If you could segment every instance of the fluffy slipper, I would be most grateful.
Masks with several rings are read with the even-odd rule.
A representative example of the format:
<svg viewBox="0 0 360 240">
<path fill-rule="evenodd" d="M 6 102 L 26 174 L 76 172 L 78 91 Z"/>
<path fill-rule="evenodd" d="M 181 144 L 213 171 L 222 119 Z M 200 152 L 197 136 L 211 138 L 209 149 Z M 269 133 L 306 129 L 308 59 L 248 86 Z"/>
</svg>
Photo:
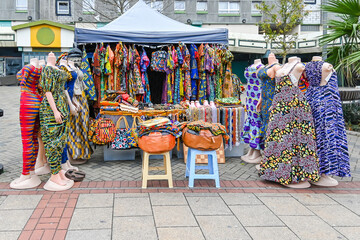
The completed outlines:
<svg viewBox="0 0 360 240">
<path fill-rule="evenodd" d="M 74 181 L 74 182 L 78 182 L 83 180 L 85 178 L 86 174 L 84 172 L 80 171 L 68 170 L 65 174 L 66 177 Z"/>
</svg>

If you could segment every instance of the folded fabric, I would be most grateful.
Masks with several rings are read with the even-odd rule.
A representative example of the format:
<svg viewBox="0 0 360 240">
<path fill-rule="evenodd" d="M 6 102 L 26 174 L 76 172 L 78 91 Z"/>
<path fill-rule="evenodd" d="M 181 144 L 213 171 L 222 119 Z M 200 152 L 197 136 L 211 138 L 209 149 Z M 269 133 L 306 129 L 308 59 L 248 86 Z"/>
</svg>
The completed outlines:
<svg viewBox="0 0 360 240">
<path fill-rule="evenodd" d="M 120 107 L 110 106 L 101 106 L 100 110 L 101 109 L 103 111 L 120 111 Z"/>
<path fill-rule="evenodd" d="M 223 135 L 223 138 L 226 140 L 230 139 L 229 138 L 228 134 L 227 134 L 225 126 L 219 123 L 212 123 L 201 121 L 193 121 L 195 122 L 186 123 L 186 122 L 181 124 L 179 128 L 182 131 L 185 127 L 196 132 L 200 132 L 202 130 L 209 130 L 214 136 Z"/>
<path fill-rule="evenodd" d="M 119 103 L 118 102 L 106 101 L 101 101 L 100 104 L 102 106 L 119 106 Z"/>
<path fill-rule="evenodd" d="M 161 124 L 168 124 L 172 122 L 167 118 L 162 117 L 158 117 L 158 118 L 151 119 L 143 122 L 139 124 L 139 125 L 147 128 L 155 126 Z"/>
<path fill-rule="evenodd" d="M 121 103 L 119 104 L 120 106 L 121 111 L 126 111 L 136 113 L 140 110 L 139 109 L 135 107 L 126 105 L 126 104 Z"/>
<path fill-rule="evenodd" d="M 237 105 L 241 104 L 241 100 L 237 98 L 233 97 L 228 97 L 230 98 L 220 98 L 215 100 L 217 104 L 222 105 Z"/>
</svg>

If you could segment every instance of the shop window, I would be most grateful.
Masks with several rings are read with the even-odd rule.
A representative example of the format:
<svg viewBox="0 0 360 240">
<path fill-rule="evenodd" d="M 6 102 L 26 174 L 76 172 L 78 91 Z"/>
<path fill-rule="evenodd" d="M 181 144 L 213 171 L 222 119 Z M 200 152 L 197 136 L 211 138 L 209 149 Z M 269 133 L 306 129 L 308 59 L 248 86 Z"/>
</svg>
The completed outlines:
<svg viewBox="0 0 360 240">
<path fill-rule="evenodd" d="M 316 0 L 304 0 L 304 3 L 307 4 L 316 4 Z"/>
<path fill-rule="evenodd" d="M 70 16 L 71 15 L 70 4 L 70 0 L 56 0 L 56 15 L 66 15 Z"/>
<path fill-rule="evenodd" d="M 219 8 L 218 10 L 219 14 L 226 14 L 235 15 L 239 15 L 240 11 L 240 6 L 239 2 L 231 1 L 228 1 L 224 2 L 219 2 Z"/>
<path fill-rule="evenodd" d="M 158 11 L 162 12 L 163 10 L 163 1 L 153 1 L 153 0 L 149 2 L 150 7 L 152 7 L 152 8 L 157 10 Z"/>
<path fill-rule="evenodd" d="M 16 11 L 21 12 L 27 12 L 28 8 L 28 0 L 16 0 Z"/>
<path fill-rule="evenodd" d="M 320 30 L 320 25 L 301 25 L 301 31 L 306 32 L 319 32 Z"/>
<path fill-rule="evenodd" d="M 207 1 L 197 1 L 197 8 L 196 6 L 197 13 L 207 13 L 208 9 L 208 6 Z"/>
<path fill-rule="evenodd" d="M 174 1 L 174 10 L 177 11 L 185 11 L 185 1 Z"/>
<path fill-rule="evenodd" d="M 95 11 L 95 0 L 83 0 L 83 13 L 86 14 L 93 14 Z"/>
<path fill-rule="evenodd" d="M 252 1 L 251 6 L 251 15 L 254 16 L 260 16 L 262 15 L 260 10 L 255 7 L 261 3 L 260 1 Z"/>
</svg>

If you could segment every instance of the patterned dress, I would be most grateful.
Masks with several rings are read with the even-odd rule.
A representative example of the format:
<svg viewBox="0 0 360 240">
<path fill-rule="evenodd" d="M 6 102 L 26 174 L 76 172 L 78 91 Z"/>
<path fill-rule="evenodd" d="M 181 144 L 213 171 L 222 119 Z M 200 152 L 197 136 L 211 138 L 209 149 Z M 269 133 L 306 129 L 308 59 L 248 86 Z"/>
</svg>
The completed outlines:
<svg viewBox="0 0 360 240">
<path fill-rule="evenodd" d="M 275 94 L 272 105 L 270 109 L 270 115 L 266 135 L 264 155 L 264 159 L 261 163 L 260 175 L 262 179 L 278 182 L 284 185 L 301 182 L 307 180 L 315 182 L 319 180 L 319 165 L 316 150 L 315 133 L 310 106 L 306 100 L 304 95 L 299 88 L 292 83 L 291 78 L 291 69 L 290 74 L 282 77 L 276 78 L 276 85 Z"/>
<path fill-rule="evenodd" d="M 57 174 L 61 169 L 61 164 L 62 156 L 68 135 L 67 123 L 69 118 L 69 110 L 64 91 L 65 85 L 69 75 L 64 71 L 50 66 L 45 66 L 41 74 L 41 80 L 40 85 L 42 88 L 44 93 L 51 92 L 57 109 L 62 114 L 62 123 L 57 123 L 55 119 L 54 114 L 46 97 L 44 97 L 40 105 L 40 120 L 41 134 L 45 149 L 45 154 L 50 166 L 52 174 Z"/>
<path fill-rule="evenodd" d="M 72 101 L 79 107 L 78 116 L 70 115 L 69 124 L 69 136 L 67 140 L 68 149 L 70 154 L 73 159 L 89 159 L 93 151 L 89 144 L 88 136 L 89 126 L 89 108 L 88 103 L 85 92 L 85 83 L 83 82 L 83 78 L 84 74 L 77 68 L 77 77 L 74 88 L 74 95 Z"/>
<path fill-rule="evenodd" d="M 260 130 L 260 135 L 263 141 L 265 140 L 266 135 L 266 131 L 270 114 L 269 110 L 272 104 L 273 99 L 275 92 L 275 78 L 270 78 L 267 73 L 267 71 L 277 63 L 276 63 L 269 66 L 263 68 L 258 71 L 257 75 L 258 77 L 261 81 L 261 85 L 262 91 L 261 93 L 262 101 L 260 113 L 262 124 Z"/>
<path fill-rule="evenodd" d="M 336 71 L 329 75 L 330 79 L 326 85 L 320 87 L 320 83 L 322 78 L 322 67 L 324 63 L 323 61 L 312 61 L 307 64 L 305 69 L 309 84 L 308 88 L 305 95 L 311 107 L 315 125 L 317 146 L 317 153 L 319 157 L 320 167 L 320 173 L 342 177 L 350 177 L 350 169 L 348 147 L 342 107 L 338 88 Z"/>
<path fill-rule="evenodd" d="M 261 85 L 260 81 L 257 77 L 256 73 L 257 69 L 264 65 L 261 64 L 255 67 L 249 66 L 245 71 L 245 77 L 247 80 L 247 88 L 246 93 L 247 95 L 246 102 L 247 118 L 244 127 L 243 131 L 241 134 L 242 142 L 249 144 L 251 148 L 257 149 L 259 150 L 264 148 L 263 142 L 260 135 L 260 128 L 262 124 L 261 121 L 260 114 L 256 112 L 256 106 L 259 100 L 261 93 Z"/>
</svg>

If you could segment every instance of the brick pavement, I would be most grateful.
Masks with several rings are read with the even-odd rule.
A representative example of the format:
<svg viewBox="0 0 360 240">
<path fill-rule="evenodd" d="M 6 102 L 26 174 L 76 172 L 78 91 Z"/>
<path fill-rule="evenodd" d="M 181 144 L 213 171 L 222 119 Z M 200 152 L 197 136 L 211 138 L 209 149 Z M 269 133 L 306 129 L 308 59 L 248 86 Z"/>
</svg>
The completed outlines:
<svg viewBox="0 0 360 240">
<path fill-rule="evenodd" d="M 5 173 L 0 176 L 0 182 L 9 182 L 16 178 L 20 175 L 22 166 L 22 150 L 19 121 L 18 119 L 20 90 L 19 87 L 8 87 L 2 86 L 0 89 L 0 106 L 5 112 L 4 117 L 0 118 L 0 151 L 0 161 L 5 167 Z M 125 161 L 103 162 L 103 147 L 97 147 L 94 154 L 88 163 L 80 166 L 80 169 L 87 173 L 86 181 L 135 181 L 141 179 L 141 159 L 138 155 L 135 161 Z M 254 165 L 244 163 L 238 158 L 227 158 L 225 164 L 219 164 L 220 176 L 222 180 L 258 180 L 259 178 Z M 352 133 L 348 135 L 349 145 L 349 149 L 351 156 L 351 164 L 352 178 L 337 179 L 341 181 L 360 181 L 360 134 L 355 135 Z M 183 163 L 183 159 L 178 159 L 174 156 L 172 162 L 173 179 L 178 180 L 185 180 L 184 175 L 185 164 Z M 42 176 L 44 182 L 49 176 Z"/>
</svg>

